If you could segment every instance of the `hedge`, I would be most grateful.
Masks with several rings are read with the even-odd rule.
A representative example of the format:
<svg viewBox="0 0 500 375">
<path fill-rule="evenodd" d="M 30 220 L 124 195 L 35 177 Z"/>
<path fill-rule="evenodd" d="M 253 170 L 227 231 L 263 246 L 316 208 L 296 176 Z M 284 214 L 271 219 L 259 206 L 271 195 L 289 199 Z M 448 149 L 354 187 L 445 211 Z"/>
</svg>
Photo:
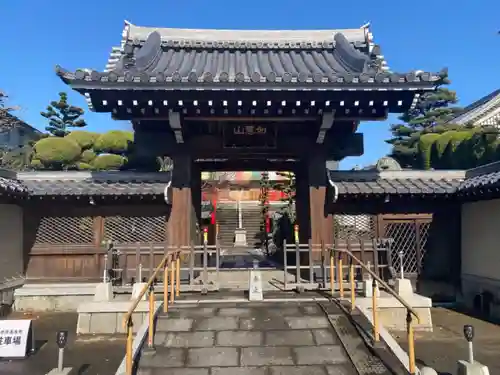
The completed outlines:
<svg viewBox="0 0 500 375">
<path fill-rule="evenodd" d="M 91 132 L 80 130 L 75 130 L 64 137 L 75 142 L 80 146 L 82 150 L 87 150 L 93 148 L 95 141 L 99 138 L 99 134 Z"/>
<path fill-rule="evenodd" d="M 48 137 L 37 142 L 34 146 L 34 155 L 33 159 L 39 160 L 44 166 L 54 168 L 63 167 L 74 163 L 80 156 L 82 152 L 81 147 L 74 141 L 70 139 L 58 137 Z"/>
<path fill-rule="evenodd" d="M 106 133 L 101 134 L 97 139 L 94 145 L 94 151 L 98 153 L 125 154 L 127 151 L 134 138 L 132 132 L 120 131 L 119 129 L 114 131 L 110 131 Z"/>
<path fill-rule="evenodd" d="M 125 164 L 126 160 L 123 156 L 112 154 L 103 154 L 98 156 L 93 160 L 92 165 L 95 170 L 117 170 L 121 168 Z"/>
</svg>

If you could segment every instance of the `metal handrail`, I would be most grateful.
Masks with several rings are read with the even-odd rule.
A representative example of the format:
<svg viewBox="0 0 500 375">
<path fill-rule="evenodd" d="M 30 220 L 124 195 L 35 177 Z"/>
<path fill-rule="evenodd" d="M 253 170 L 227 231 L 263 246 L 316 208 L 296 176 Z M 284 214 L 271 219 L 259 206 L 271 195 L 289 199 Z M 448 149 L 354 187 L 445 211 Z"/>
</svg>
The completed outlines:
<svg viewBox="0 0 500 375">
<path fill-rule="evenodd" d="M 175 296 L 179 296 L 180 286 L 180 262 L 179 264 L 181 249 L 178 249 L 165 254 L 158 266 L 154 270 L 138 295 L 134 298 L 130 307 L 124 316 L 124 324 L 127 336 L 126 343 L 126 375 L 132 375 L 133 365 L 133 326 L 132 315 L 142 299 L 149 290 L 148 327 L 148 347 L 153 348 L 154 331 L 155 298 L 154 287 L 154 283 L 159 273 L 163 270 L 164 274 L 163 289 L 163 297 L 164 295 L 163 308 L 164 312 L 167 312 L 169 303 L 173 303 Z M 171 281 L 170 286 L 170 301 L 169 301 L 168 280 L 168 269 L 170 265 L 170 277 Z"/>
<path fill-rule="evenodd" d="M 417 312 L 399 295 L 384 281 L 374 272 L 348 249 L 333 249 L 334 251 L 346 253 L 349 257 L 358 263 L 361 268 L 368 272 L 377 283 L 384 287 L 385 290 L 395 298 L 416 318 L 419 324 L 421 320 Z"/>
<path fill-rule="evenodd" d="M 138 296 L 133 300 L 132 304 L 127 311 L 124 316 L 124 325 L 126 325 L 129 320 L 142 299 L 151 287 L 161 270 L 165 268 L 167 261 L 171 258 L 172 254 L 166 254 L 163 258 L 159 265 L 155 269 L 145 284 Z"/>
</svg>

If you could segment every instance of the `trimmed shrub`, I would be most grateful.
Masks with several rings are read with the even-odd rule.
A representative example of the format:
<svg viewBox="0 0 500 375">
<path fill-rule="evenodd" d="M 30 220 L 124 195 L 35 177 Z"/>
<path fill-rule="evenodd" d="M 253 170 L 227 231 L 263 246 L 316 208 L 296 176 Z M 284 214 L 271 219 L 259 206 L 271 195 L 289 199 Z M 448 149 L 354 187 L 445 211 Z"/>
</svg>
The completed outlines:
<svg viewBox="0 0 500 375">
<path fill-rule="evenodd" d="M 39 160 L 45 167 L 54 168 L 62 168 L 73 164 L 80 156 L 82 151 L 80 146 L 75 142 L 69 139 L 58 137 L 48 137 L 37 142 L 34 146 L 35 153 L 33 158 Z"/>
<path fill-rule="evenodd" d="M 451 139 L 452 139 L 456 131 L 450 130 L 452 131 L 447 131 L 439 135 L 439 137 L 435 140 L 434 144 L 435 150 L 434 156 L 436 157 L 436 160 L 430 160 L 433 167 L 442 169 L 446 169 L 450 168 L 445 157 L 445 152 Z"/>
<path fill-rule="evenodd" d="M 84 162 L 78 162 L 76 165 L 77 170 L 91 170 L 93 169 L 92 165 Z"/>
<path fill-rule="evenodd" d="M 431 168 L 431 155 L 434 143 L 440 136 L 440 134 L 434 133 L 426 133 L 428 134 L 423 134 L 420 138 L 418 142 L 418 153 L 422 169 L 426 169 L 426 170 Z"/>
<path fill-rule="evenodd" d="M 100 134 L 96 133 L 80 130 L 76 130 L 63 137 L 69 139 L 75 142 L 80 146 L 82 150 L 87 150 L 92 148 L 99 135 Z"/>
<path fill-rule="evenodd" d="M 125 154 L 127 151 L 134 138 L 132 132 L 121 131 L 119 130 L 116 130 L 101 134 L 97 139 L 94 145 L 94 151 L 98 153 Z"/>
<path fill-rule="evenodd" d="M 80 160 L 84 163 L 91 164 L 91 163 L 96 157 L 96 155 L 94 151 L 90 150 L 84 150 L 82 154 Z"/>
<path fill-rule="evenodd" d="M 43 169 L 43 165 L 41 161 L 37 159 L 32 159 L 30 163 L 30 167 L 36 170 L 38 170 Z"/>
<path fill-rule="evenodd" d="M 98 156 L 94 159 L 92 163 L 93 169 L 98 170 L 117 170 L 121 168 L 125 164 L 126 160 L 123 156 L 114 154 L 103 154 Z"/>
</svg>

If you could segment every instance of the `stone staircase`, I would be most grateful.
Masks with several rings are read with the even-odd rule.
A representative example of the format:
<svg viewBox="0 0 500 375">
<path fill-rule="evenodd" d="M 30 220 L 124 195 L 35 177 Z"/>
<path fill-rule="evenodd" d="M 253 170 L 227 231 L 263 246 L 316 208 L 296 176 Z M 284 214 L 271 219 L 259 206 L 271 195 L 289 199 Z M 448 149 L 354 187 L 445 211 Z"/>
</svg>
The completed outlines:
<svg viewBox="0 0 500 375">
<path fill-rule="evenodd" d="M 286 302 L 250 303 L 237 303 L 229 301 L 224 303 L 188 304 L 171 306 L 167 314 L 161 312 L 157 319 L 153 350 L 148 350 L 146 341 L 139 355 L 136 375 L 171 374 L 222 375 L 250 374 L 255 375 L 323 375 L 332 374 L 353 375 L 357 374 L 370 375 L 404 374 L 404 371 L 391 371 L 365 344 L 354 326 L 334 303 L 296 302 L 292 299 Z"/>
<path fill-rule="evenodd" d="M 235 203 L 219 203 L 217 207 L 216 216 L 217 222 L 219 225 L 219 243 L 222 248 L 232 248 L 234 243 L 234 233 L 238 226 L 238 216 L 237 207 Z"/>
<path fill-rule="evenodd" d="M 242 218 L 243 226 L 246 231 L 246 235 L 248 246 L 256 248 L 260 248 L 262 243 L 261 230 L 261 223 L 262 219 L 261 208 L 260 206 L 242 204 Z"/>
</svg>

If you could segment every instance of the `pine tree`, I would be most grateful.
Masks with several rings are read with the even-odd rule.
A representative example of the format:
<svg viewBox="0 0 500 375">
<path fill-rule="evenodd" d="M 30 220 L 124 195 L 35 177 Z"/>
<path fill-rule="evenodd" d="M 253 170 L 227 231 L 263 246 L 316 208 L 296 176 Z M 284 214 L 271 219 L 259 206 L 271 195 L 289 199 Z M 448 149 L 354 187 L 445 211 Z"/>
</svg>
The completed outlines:
<svg viewBox="0 0 500 375">
<path fill-rule="evenodd" d="M 49 120 L 49 124 L 46 128 L 47 131 L 54 136 L 59 137 L 63 137 L 71 131 L 67 128 L 80 128 L 86 126 L 85 119 L 80 118 L 84 113 L 84 109 L 68 104 L 67 94 L 64 92 L 59 92 L 59 101 L 52 101 L 49 106 L 47 106 L 46 112 L 41 112 L 41 115 Z"/>
<path fill-rule="evenodd" d="M 441 133 L 447 130 L 452 130 L 457 128 L 455 125 L 445 124 L 459 113 L 461 109 L 452 105 L 457 104 L 457 97 L 455 92 L 444 87 L 450 83 L 447 70 L 443 70 L 440 74 L 440 80 L 438 81 L 436 90 L 422 95 L 416 106 L 412 109 L 402 114 L 398 119 L 403 123 L 393 124 L 390 128 L 393 137 L 385 142 L 392 145 L 390 156 L 397 160 L 403 168 L 419 168 L 420 162 L 417 157 L 418 151 L 418 142 L 421 134 L 429 132 Z"/>
</svg>

